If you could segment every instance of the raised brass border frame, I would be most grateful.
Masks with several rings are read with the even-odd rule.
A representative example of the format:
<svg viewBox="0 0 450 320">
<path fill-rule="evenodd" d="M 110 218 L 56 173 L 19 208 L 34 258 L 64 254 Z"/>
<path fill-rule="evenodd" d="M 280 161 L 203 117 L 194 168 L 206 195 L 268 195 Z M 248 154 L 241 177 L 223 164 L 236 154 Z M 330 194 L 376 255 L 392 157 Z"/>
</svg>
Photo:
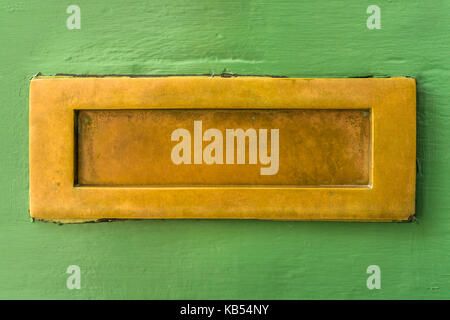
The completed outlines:
<svg viewBox="0 0 450 320">
<path fill-rule="evenodd" d="M 324 78 L 212 77 L 173 76 L 169 77 L 34 77 L 30 85 L 30 140 L 30 217 L 44 220 L 79 221 L 102 219 L 242 219 L 372 221 L 392 221 L 409 220 L 414 215 L 416 143 L 416 88 L 414 79 L 402 77 L 386 78 Z M 91 109 L 171 109 L 197 108 L 268 109 L 371 109 L 372 179 L 370 188 L 352 187 L 256 187 L 78 187 L 74 186 L 75 174 L 75 149 L 74 110 Z"/>
</svg>

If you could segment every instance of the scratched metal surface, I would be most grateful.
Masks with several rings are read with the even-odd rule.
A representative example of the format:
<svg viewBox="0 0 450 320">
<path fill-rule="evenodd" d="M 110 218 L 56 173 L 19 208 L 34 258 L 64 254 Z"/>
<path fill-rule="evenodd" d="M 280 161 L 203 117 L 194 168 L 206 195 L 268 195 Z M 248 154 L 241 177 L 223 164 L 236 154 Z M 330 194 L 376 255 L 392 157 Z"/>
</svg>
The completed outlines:
<svg viewBox="0 0 450 320">
<path fill-rule="evenodd" d="M 80 111 L 78 115 L 78 184 L 83 185 L 247 185 L 340 186 L 369 185 L 370 149 L 370 112 L 362 110 L 136 110 L 104 111 Z M 202 153 L 207 152 L 205 148 L 217 138 L 212 138 L 212 142 L 203 141 L 203 133 L 212 128 L 219 129 L 222 135 L 213 154 L 219 150 L 222 154 L 220 164 L 206 164 L 202 158 L 202 164 L 194 164 L 194 124 L 195 120 L 202 120 L 202 130 L 199 136 L 202 141 Z M 249 138 L 245 139 L 245 164 L 237 164 L 237 139 L 233 140 L 234 151 L 233 164 L 226 164 L 226 152 L 227 146 L 226 129 L 255 129 L 255 144 L 256 164 L 249 164 Z M 278 171 L 271 175 L 261 175 L 261 168 L 271 167 L 272 163 L 262 164 L 259 155 L 259 128 L 268 129 L 268 155 L 272 154 L 270 129 L 275 128 L 279 130 L 278 148 L 275 154 Z M 171 133 L 178 128 L 189 130 L 189 148 L 181 153 L 190 152 L 189 164 L 175 164 L 171 159 L 172 149 L 180 142 L 171 140 Z"/>
</svg>

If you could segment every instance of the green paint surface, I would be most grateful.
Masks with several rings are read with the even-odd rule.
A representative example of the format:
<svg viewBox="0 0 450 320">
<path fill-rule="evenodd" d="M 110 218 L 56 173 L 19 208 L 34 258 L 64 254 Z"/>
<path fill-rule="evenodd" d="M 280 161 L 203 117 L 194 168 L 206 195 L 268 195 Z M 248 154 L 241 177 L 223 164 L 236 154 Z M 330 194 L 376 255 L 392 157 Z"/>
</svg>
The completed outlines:
<svg viewBox="0 0 450 320">
<path fill-rule="evenodd" d="M 0 4 L 0 278 L 0 298 L 77 299 L 147 298 L 152 299 L 409 299 L 449 299 L 450 293 L 450 5 L 449 0 L 371 1 L 274 1 L 164 0 L 142 1 L 96 1 L 80 0 L 75 3 L 57 0 L 28 1 L 2 0 Z M 78 74 L 218 74 L 225 72 L 246 75 L 277 75 L 295 77 L 330 77 L 405 75 L 415 77 L 418 85 L 417 206 L 417 221 L 410 223 L 362 223 L 239 221 L 126 221 L 65 225 L 30 220 L 28 210 L 28 101 L 29 79 L 38 72 L 48 76 L 59 73 Z M 81 266 L 81 290 L 67 290 L 65 269 L 72 264 Z M 71 3 L 81 6 L 81 30 L 68 30 L 66 9 Z M 368 30 L 366 8 L 377 3 L 381 9 L 382 30 Z M 373 263 L 381 268 L 381 290 L 368 290 L 366 268 Z"/>
</svg>

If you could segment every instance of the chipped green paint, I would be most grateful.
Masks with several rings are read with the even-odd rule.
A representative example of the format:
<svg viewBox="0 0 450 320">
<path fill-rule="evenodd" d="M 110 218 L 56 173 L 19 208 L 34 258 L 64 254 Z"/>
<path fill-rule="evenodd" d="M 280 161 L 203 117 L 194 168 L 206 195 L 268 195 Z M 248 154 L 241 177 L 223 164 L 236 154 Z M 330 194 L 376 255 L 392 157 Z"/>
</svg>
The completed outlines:
<svg viewBox="0 0 450 320">
<path fill-rule="evenodd" d="M 450 153 L 450 37 L 449 28 L 450 2 L 446 0 L 426 1 L 359 1 L 282 1 L 194 1 L 190 0 L 162 1 L 95 1 L 81 0 L 74 2 L 81 7 L 81 30 L 68 30 L 66 8 L 73 2 L 56 0 L 34 1 L 3 0 L 0 4 L 0 120 L 1 146 L 0 161 L 2 176 L 0 184 L 0 298 L 242 298 L 293 299 L 312 298 L 441 299 L 450 297 Z M 141 75 L 233 73 L 247 75 L 274 75 L 298 77 L 328 77 L 406 75 L 416 77 L 418 86 L 418 132 L 417 221 L 410 223 L 365 223 L 233 221 L 127 221 L 66 225 L 30 221 L 28 211 L 28 100 L 29 78 L 39 72 L 45 75 L 65 74 L 118 74 Z M 82 274 L 80 290 L 67 290 L 65 269 L 70 265 L 80 265 Z M 366 8 L 375 3 L 381 7 L 382 30 L 368 30 Z M 368 290 L 366 268 L 373 264 L 381 266 L 381 290 Z"/>
</svg>

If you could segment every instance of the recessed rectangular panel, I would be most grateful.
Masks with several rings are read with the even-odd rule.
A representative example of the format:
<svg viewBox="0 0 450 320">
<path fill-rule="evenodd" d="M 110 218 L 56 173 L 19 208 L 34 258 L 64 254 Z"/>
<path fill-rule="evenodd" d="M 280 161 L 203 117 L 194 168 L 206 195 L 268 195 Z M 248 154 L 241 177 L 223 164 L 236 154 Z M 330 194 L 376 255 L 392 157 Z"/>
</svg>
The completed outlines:
<svg viewBox="0 0 450 320">
<path fill-rule="evenodd" d="M 81 110 L 77 113 L 78 185 L 118 186 L 175 185 L 189 186 L 202 185 L 238 185 L 259 186 L 263 185 L 304 186 L 368 186 L 370 174 L 370 110 L 287 109 L 265 110 L 195 110 L 177 109 L 173 110 Z M 175 139 L 177 132 L 185 133 Z"/>
<path fill-rule="evenodd" d="M 410 78 L 313 79 L 249 77 L 157 77 L 145 78 L 113 77 L 98 78 L 68 77 L 36 77 L 30 83 L 30 213 L 33 218 L 61 221 L 140 218 L 151 219 L 261 219 L 294 220 L 385 221 L 409 220 L 414 214 L 416 133 L 415 80 Z"/>
</svg>

